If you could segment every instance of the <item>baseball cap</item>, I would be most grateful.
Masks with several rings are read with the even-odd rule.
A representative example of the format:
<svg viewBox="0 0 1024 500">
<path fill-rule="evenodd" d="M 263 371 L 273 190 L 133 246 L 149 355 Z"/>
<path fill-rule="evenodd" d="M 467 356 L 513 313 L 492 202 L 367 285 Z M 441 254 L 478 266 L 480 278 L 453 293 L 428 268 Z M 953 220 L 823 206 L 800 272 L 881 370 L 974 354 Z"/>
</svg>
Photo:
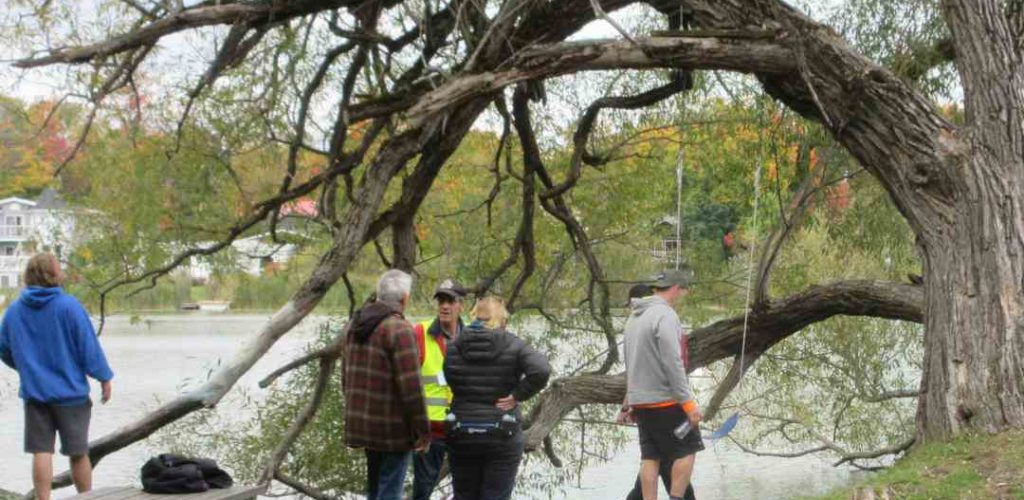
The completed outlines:
<svg viewBox="0 0 1024 500">
<path fill-rule="evenodd" d="M 660 289 L 669 288 L 674 285 L 678 285 L 682 288 L 689 288 L 693 280 L 693 269 L 687 266 L 677 269 L 668 269 L 662 271 L 652 278 L 652 287 Z"/>
<path fill-rule="evenodd" d="M 629 289 L 628 294 L 629 299 L 646 297 L 652 295 L 652 287 L 648 284 L 644 283 L 640 283 L 633 286 Z"/>
<path fill-rule="evenodd" d="M 434 299 L 443 296 L 460 301 L 466 294 L 465 290 L 458 282 L 453 279 L 445 279 L 435 288 Z"/>
</svg>

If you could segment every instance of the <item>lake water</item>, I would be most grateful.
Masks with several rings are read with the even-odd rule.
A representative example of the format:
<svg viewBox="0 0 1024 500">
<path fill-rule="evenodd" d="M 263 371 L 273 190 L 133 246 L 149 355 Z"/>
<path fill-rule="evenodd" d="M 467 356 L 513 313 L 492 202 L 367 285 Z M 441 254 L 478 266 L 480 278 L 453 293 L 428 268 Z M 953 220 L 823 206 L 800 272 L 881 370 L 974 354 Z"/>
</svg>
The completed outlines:
<svg viewBox="0 0 1024 500">
<path fill-rule="evenodd" d="M 94 406 L 91 437 L 102 436 L 144 415 L 159 404 L 202 382 L 219 361 L 227 361 L 245 341 L 255 335 L 268 315 L 204 314 L 149 315 L 134 322 L 123 316 L 111 317 L 101 341 L 116 375 L 111 404 Z M 747 455 L 724 443 L 699 453 L 693 479 L 698 498 L 728 500 L 781 499 L 824 492 L 847 483 L 851 474 L 845 470 L 832 468 L 825 458 L 780 459 Z M 17 398 L 17 375 L 4 367 L 0 375 L 0 488 L 21 492 L 31 489 L 30 456 L 22 453 L 23 414 L 21 402 Z M 635 443 L 623 447 L 608 461 L 585 470 L 579 487 L 570 487 L 563 497 L 577 499 L 622 499 L 631 488 L 638 468 L 639 453 Z M 236 385 L 258 395 L 257 381 L 277 367 L 299 355 L 323 318 L 309 318 L 285 337 Z M 104 458 L 94 472 L 95 487 L 138 484 L 138 469 L 146 458 L 159 451 L 144 441 Z M 220 412 L 239 412 L 229 396 L 219 407 Z M 55 459 L 55 469 L 62 471 L 67 467 L 62 457 Z M 55 492 L 56 499 L 73 494 L 72 488 Z"/>
</svg>

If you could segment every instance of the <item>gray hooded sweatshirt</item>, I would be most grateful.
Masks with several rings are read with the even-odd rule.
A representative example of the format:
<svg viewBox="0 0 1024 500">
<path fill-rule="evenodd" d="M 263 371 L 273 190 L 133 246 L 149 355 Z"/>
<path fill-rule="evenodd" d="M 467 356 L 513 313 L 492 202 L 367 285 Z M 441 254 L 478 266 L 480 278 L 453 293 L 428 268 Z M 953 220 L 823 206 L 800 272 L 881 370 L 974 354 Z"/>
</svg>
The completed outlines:
<svg viewBox="0 0 1024 500">
<path fill-rule="evenodd" d="M 627 377 L 627 404 L 632 405 L 659 403 L 667 401 L 677 401 L 681 403 L 691 400 L 693 396 L 682 360 L 680 343 L 683 335 L 683 328 L 677 314 L 665 300 L 656 295 L 632 300 L 631 312 L 624 329 L 624 348 Z"/>
</svg>

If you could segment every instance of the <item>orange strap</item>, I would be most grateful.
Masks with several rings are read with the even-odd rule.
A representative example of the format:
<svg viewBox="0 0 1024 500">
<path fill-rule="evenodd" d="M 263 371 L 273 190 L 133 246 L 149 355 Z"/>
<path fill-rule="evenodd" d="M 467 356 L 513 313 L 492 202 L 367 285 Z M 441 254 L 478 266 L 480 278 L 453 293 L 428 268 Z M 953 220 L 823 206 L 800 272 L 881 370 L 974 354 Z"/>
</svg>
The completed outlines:
<svg viewBox="0 0 1024 500">
<path fill-rule="evenodd" d="M 683 411 L 688 414 L 692 413 L 698 406 L 695 400 L 688 400 L 682 404 Z"/>
<path fill-rule="evenodd" d="M 676 401 L 669 400 L 660 402 L 643 404 L 632 405 L 632 408 L 637 409 L 650 409 L 665 408 L 677 405 L 681 406 L 684 411 L 688 414 L 695 410 L 698 406 L 695 400 L 689 400 L 680 404 Z"/>
</svg>

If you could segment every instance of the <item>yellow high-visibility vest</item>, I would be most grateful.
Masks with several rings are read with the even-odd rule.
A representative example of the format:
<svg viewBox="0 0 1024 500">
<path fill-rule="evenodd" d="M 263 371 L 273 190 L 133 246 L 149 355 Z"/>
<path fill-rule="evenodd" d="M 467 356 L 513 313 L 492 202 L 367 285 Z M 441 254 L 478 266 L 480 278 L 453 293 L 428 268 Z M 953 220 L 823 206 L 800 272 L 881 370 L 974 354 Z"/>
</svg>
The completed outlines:
<svg viewBox="0 0 1024 500">
<path fill-rule="evenodd" d="M 452 400 L 452 391 L 445 381 L 443 372 L 444 360 L 445 355 L 439 343 L 429 332 L 433 320 L 426 320 L 418 324 L 416 334 L 422 338 L 422 342 L 418 342 L 424 352 L 420 354 L 422 359 L 420 373 L 426 401 L 428 418 L 432 421 L 443 422 L 446 416 Z"/>
</svg>

